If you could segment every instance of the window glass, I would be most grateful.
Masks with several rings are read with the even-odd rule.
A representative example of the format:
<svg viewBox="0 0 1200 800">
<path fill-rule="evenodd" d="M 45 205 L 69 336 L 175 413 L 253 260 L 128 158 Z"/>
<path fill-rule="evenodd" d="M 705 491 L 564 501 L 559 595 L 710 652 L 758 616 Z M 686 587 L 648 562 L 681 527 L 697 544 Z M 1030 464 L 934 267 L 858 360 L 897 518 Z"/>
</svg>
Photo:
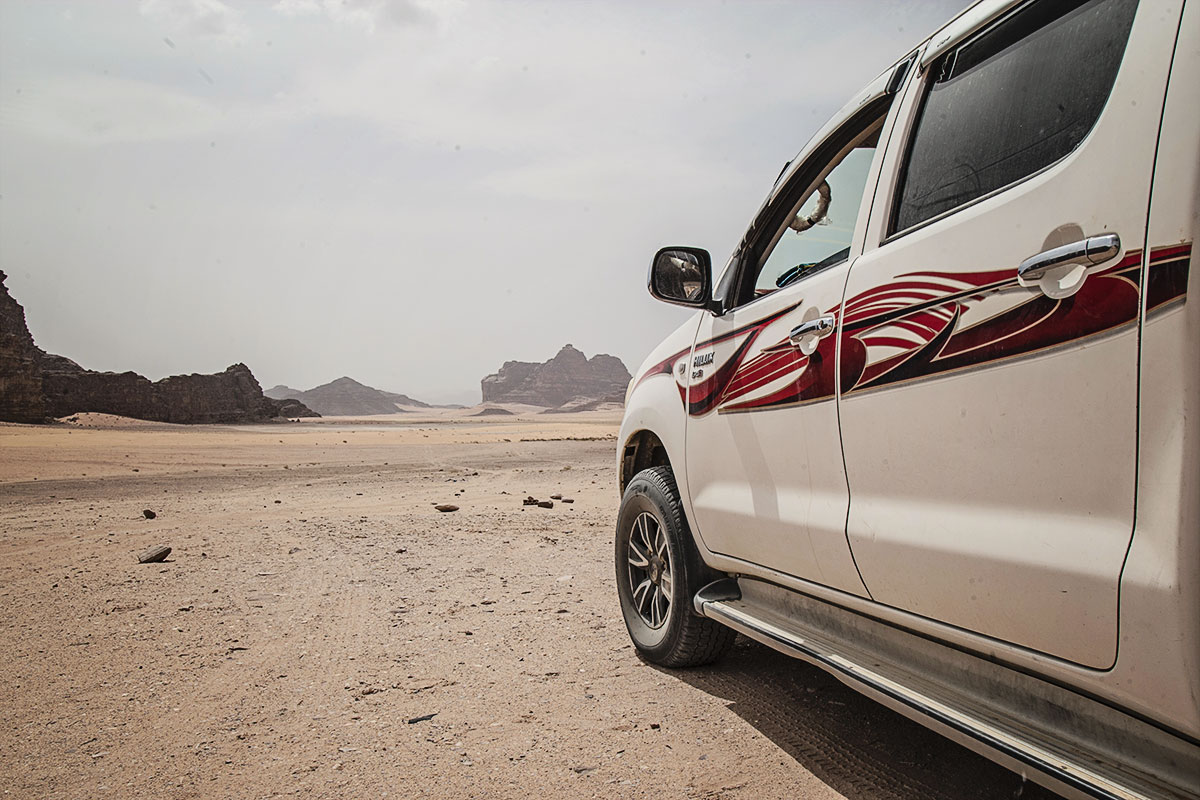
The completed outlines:
<svg viewBox="0 0 1200 800">
<path fill-rule="evenodd" d="M 910 149 L 891 230 L 903 230 L 1019 180 L 1058 160 L 1076 147 L 1093 127 L 1108 97 L 1118 71 L 1137 4 L 1137 0 L 1097 0 L 1069 2 L 1042 0 L 996 25 L 935 62 Z"/>
<path fill-rule="evenodd" d="M 848 151 L 812 193 L 803 202 L 761 267 L 754 285 L 754 296 L 760 296 L 787 285 L 816 270 L 847 260 L 868 174 L 878 138 L 876 133 L 862 144 Z"/>
</svg>

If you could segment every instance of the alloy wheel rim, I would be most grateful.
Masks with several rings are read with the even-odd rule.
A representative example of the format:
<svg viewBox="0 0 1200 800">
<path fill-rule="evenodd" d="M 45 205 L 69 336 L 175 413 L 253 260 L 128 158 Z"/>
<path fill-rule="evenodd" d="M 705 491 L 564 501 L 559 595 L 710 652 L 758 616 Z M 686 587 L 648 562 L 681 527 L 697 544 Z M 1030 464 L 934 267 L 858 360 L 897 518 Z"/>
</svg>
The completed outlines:
<svg viewBox="0 0 1200 800">
<path fill-rule="evenodd" d="M 652 629 L 661 628 L 666 622 L 671 603 L 673 580 L 668 543 L 666 533 L 653 514 L 642 511 L 633 523 L 629 539 L 629 550 L 627 556 L 629 584 L 633 606 L 644 623 Z"/>
</svg>

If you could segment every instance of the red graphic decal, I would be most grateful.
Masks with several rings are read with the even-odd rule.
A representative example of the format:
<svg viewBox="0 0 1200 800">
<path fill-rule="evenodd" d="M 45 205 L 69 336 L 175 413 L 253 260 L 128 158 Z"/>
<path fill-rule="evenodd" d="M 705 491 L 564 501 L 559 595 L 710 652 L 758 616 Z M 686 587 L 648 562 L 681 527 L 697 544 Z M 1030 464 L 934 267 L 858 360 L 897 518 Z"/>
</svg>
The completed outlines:
<svg viewBox="0 0 1200 800">
<path fill-rule="evenodd" d="M 842 393 L 879 388 L 1000 361 L 1066 345 L 1136 323 L 1141 299 L 1142 250 L 1128 251 L 1117 264 L 1090 275 L 1076 294 L 1062 300 L 1051 299 L 1038 290 L 1018 286 L 1014 269 L 956 273 L 916 272 L 899 276 L 896 281 L 861 293 L 825 313 L 839 317 L 839 334 L 821 339 L 815 352 L 806 357 L 785 338 L 750 355 L 764 328 L 800 307 L 798 303 L 754 323 L 696 345 L 697 352 L 744 335 L 736 350 L 707 378 L 685 387 L 686 374 L 678 387 L 690 415 L 761 410 L 833 398 L 837 377 Z M 1147 312 L 1152 314 L 1186 298 L 1192 246 L 1190 242 L 1152 249 L 1144 288 Z M 972 323 L 968 310 L 998 293 L 1012 293 L 1016 301 L 995 315 Z M 690 347 L 655 365 L 642 376 L 670 374 L 676 361 L 689 353 Z M 838 338 L 841 348 L 840 376 L 835 369 Z"/>
<path fill-rule="evenodd" d="M 841 385 L 843 393 L 877 388 L 996 362 L 1071 343 L 1136 322 L 1140 299 L 1141 251 L 1130 251 L 1115 265 L 1091 275 L 1076 294 L 1060 301 L 1047 297 L 1038 290 L 1019 287 L 1013 270 L 972 273 L 916 273 L 900 277 L 905 280 L 860 295 L 846 303 L 858 309 L 852 320 L 848 315 L 842 331 L 843 343 Z M 1028 296 L 1003 312 L 975 324 L 962 323 L 967 309 L 995 292 L 1023 292 Z M 866 365 L 871 349 L 882 347 L 899 351 Z M 897 294 L 917 301 L 899 312 L 890 307 Z M 1181 288 L 1177 279 L 1161 293 L 1174 295 Z M 1151 260 L 1152 266 L 1165 260 L 1154 250 Z M 911 336 L 911 341 L 895 336 L 897 328 Z M 1177 247 L 1171 250 L 1175 258 L 1183 255 Z M 934 294 L 942 286 L 944 294 Z"/>
</svg>

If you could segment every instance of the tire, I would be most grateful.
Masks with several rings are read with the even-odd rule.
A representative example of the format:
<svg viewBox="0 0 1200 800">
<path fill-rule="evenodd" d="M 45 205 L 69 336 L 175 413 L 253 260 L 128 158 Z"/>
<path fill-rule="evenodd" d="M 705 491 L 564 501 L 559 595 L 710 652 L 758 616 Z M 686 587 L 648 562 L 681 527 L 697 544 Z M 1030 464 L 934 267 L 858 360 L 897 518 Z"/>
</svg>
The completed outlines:
<svg viewBox="0 0 1200 800">
<path fill-rule="evenodd" d="M 696 614 L 692 607 L 692 598 L 700 588 L 719 577 L 701 561 L 689 531 L 671 468 L 661 466 L 644 470 L 635 475 L 626 488 L 618 515 L 615 546 L 615 568 L 620 606 L 630 638 L 641 656 L 652 663 L 667 667 L 698 666 L 716 661 L 729 650 L 736 637 L 735 631 Z"/>
</svg>

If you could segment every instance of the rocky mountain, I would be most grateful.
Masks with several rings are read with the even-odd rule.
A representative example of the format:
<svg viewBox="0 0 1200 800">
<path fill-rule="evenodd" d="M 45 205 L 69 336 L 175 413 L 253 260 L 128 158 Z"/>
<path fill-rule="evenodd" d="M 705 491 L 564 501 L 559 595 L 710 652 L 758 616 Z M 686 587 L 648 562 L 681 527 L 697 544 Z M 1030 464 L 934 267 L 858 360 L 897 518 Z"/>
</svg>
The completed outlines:
<svg viewBox="0 0 1200 800">
<path fill-rule="evenodd" d="M 0 420 L 31 423 L 42 422 L 46 415 L 43 397 L 41 374 L 38 365 L 38 359 L 41 354 L 28 330 L 23 307 L 9 293 L 4 284 L 7 276 L 0 270 Z"/>
<path fill-rule="evenodd" d="M 173 376 L 154 382 L 134 372 L 117 373 L 89 371 L 66 357 L 46 353 L 37 348 L 29 332 L 22 307 L 12 298 L 4 284 L 6 276 L 0 271 L 0 421 L 37 422 L 81 412 L 100 412 L 148 420 L 178 423 L 233 423 L 256 422 L 283 417 L 317 416 L 299 402 L 275 400 L 265 397 L 251 371 L 243 364 L 235 364 L 219 374 Z"/>
<path fill-rule="evenodd" d="M 512 361 L 506 362 L 499 371 L 482 379 L 481 384 L 483 402 L 520 403 L 555 408 L 569 404 L 581 406 L 606 402 L 622 403 L 631 375 L 619 358 L 604 353 L 589 358 L 568 343 L 551 359 L 543 363 Z"/>
<path fill-rule="evenodd" d="M 397 404 L 430 409 L 430 405 L 402 394 L 383 391 L 363 384 L 349 377 L 343 377 L 305 391 L 296 390 L 280 384 L 265 391 L 268 397 L 279 399 L 296 399 L 324 416 L 356 416 L 404 413 Z"/>
</svg>

